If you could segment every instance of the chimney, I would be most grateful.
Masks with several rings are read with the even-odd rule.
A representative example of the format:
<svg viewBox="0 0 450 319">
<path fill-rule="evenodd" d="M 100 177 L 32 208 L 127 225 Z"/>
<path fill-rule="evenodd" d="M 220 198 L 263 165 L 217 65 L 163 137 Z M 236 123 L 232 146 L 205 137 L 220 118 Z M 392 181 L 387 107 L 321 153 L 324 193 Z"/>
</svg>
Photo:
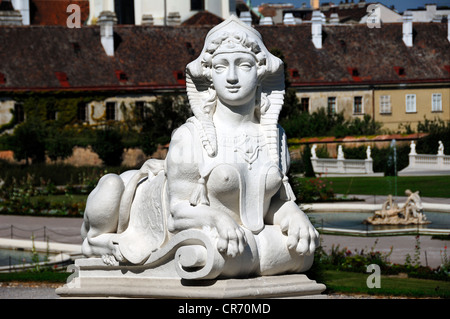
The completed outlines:
<svg viewBox="0 0 450 319">
<path fill-rule="evenodd" d="M 435 15 L 437 10 L 437 5 L 435 4 L 427 4 L 425 5 L 427 14 L 429 14 L 431 16 Z"/>
<path fill-rule="evenodd" d="M 243 11 L 240 13 L 240 17 L 239 17 L 241 21 L 250 26 L 252 25 L 252 19 L 250 11 Z"/>
<path fill-rule="evenodd" d="M 30 25 L 30 13 L 29 0 L 12 0 L 12 2 L 14 9 L 20 11 L 20 12 L 22 16 L 22 24 L 25 25 Z"/>
<path fill-rule="evenodd" d="M 323 21 L 322 16 L 320 11 L 314 11 L 312 16 L 311 23 L 312 21 L 312 26 L 311 31 L 312 29 L 312 41 L 314 45 L 317 49 L 321 49 L 322 47 L 322 23 Z"/>
<path fill-rule="evenodd" d="M 154 24 L 154 19 L 152 15 L 153 14 L 143 14 L 141 22 L 141 25 L 153 26 Z"/>
<path fill-rule="evenodd" d="M 0 25 L 22 25 L 22 18 L 21 13 L 17 10 L 15 10 L 10 0 L 3 0 L 0 4 Z"/>
<path fill-rule="evenodd" d="M 108 11 L 115 12 L 115 5 L 114 0 L 102 0 L 102 11 Z"/>
<path fill-rule="evenodd" d="M 167 18 L 167 25 L 170 26 L 177 26 L 181 24 L 181 17 L 179 12 L 169 12 Z"/>
<path fill-rule="evenodd" d="M 98 23 L 100 26 L 101 42 L 103 47 L 105 51 L 108 56 L 114 56 L 114 35 L 113 26 L 117 23 L 117 19 L 115 13 L 111 11 L 102 11 L 99 16 Z"/>
<path fill-rule="evenodd" d="M 340 23 L 338 22 L 340 22 L 338 13 L 332 13 L 330 16 L 330 24 L 335 25 Z"/>
<path fill-rule="evenodd" d="M 311 0 L 310 3 L 311 8 L 314 10 L 320 9 L 319 8 L 319 0 Z"/>
<path fill-rule="evenodd" d="M 292 13 L 286 13 L 284 16 L 283 20 L 283 24 L 286 25 L 294 25 L 296 24 L 295 19 Z"/>
<path fill-rule="evenodd" d="M 272 17 L 268 16 L 267 17 L 263 17 L 260 19 L 260 23 L 258 24 L 263 25 L 272 25 L 274 24 L 273 21 Z"/>
<path fill-rule="evenodd" d="M 406 46 L 408 47 L 412 47 L 413 45 L 413 17 L 411 12 L 409 11 L 405 11 L 403 15 L 403 40 Z"/>
</svg>

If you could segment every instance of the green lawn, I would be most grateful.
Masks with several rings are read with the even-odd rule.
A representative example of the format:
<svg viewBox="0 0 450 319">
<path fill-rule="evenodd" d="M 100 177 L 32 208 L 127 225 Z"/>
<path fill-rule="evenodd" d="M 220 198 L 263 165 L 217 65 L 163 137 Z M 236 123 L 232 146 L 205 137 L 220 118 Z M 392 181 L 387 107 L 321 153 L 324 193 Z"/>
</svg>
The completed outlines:
<svg viewBox="0 0 450 319">
<path fill-rule="evenodd" d="M 353 293 L 395 296 L 418 297 L 450 298 L 450 281 L 441 281 L 421 279 L 411 278 L 401 278 L 394 276 L 387 276 L 381 275 L 380 284 L 381 288 L 368 288 L 366 283 L 367 279 L 370 274 L 357 273 L 331 270 L 326 270 L 324 274 L 324 282 L 329 292 L 338 293 Z"/>
<path fill-rule="evenodd" d="M 331 187 L 336 194 L 356 194 L 379 195 L 395 195 L 395 185 L 397 181 L 397 196 L 404 196 L 406 188 L 412 191 L 420 190 L 420 195 L 424 197 L 450 197 L 450 176 L 398 176 L 397 178 L 393 177 L 330 177 L 322 178 L 326 181 L 332 182 Z"/>
</svg>

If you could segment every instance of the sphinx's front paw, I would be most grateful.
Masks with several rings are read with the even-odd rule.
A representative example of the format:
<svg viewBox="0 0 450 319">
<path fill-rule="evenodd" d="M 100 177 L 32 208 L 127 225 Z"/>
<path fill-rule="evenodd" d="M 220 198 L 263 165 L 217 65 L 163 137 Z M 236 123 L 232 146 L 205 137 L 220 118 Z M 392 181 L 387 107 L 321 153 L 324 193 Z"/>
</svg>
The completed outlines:
<svg viewBox="0 0 450 319">
<path fill-rule="evenodd" d="M 287 216 L 282 220 L 280 224 L 282 231 L 287 233 L 288 237 L 287 241 L 287 245 L 289 249 L 294 250 L 301 255 L 308 255 L 313 254 L 316 248 L 319 244 L 319 234 L 311 223 L 306 215 L 302 212 L 297 212 Z"/>
<path fill-rule="evenodd" d="M 118 263 L 124 260 L 124 259 L 120 251 L 119 246 L 115 241 L 111 241 L 109 245 L 110 251 L 110 253 L 102 255 L 102 259 L 105 264 L 108 265 L 114 266 L 120 264 Z"/>
<path fill-rule="evenodd" d="M 244 230 L 233 220 L 228 216 L 225 218 L 220 218 L 216 226 L 219 238 L 218 237 L 217 247 L 220 252 L 225 254 L 228 256 L 233 258 L 243 253 L 244 249 L 247 244 L 247 241 Z"/>
<path fill-rule="evenodd" d="M 119 263 L 115 257 L 113 255 L 109 254 L 102 255 L 102 258 L 103 263 L 109 266 L 117 266 Z"/>
</svg>

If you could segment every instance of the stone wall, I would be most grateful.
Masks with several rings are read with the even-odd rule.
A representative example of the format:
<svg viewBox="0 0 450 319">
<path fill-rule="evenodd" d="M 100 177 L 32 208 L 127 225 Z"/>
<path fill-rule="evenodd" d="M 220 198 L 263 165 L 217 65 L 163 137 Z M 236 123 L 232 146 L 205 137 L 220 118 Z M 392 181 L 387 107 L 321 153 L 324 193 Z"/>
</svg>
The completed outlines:
<svg viewBox="0 0 450 319">
<path fill-rule="evenodd" d="M 301 158 L 301 154 L 305 146 L 308 145 L 311 147 L 316 143 L 318 149 L 326 147 L 329 155 L 332 158 L 337 158 L 337 151 L 339 144 L 346 148 L 352 148 L 361 146 L 375 148 L 375 147 L 380 149 L 389 147 L 392 140 L 395 139 L 397 147 L 406 145 L 410 145 L 412 140 L 416 141 L 427 134 L 425 133 L 416 133 L 407 135 L 403 134 L 380 135 L 374 136 L 353 137 L 337 138 L 333 137 L 317 138 L 306 138 L 289 140 L 291 160 L 296 160 Z"/>
<path fill-rule="evenodd" d="M 66 164 L 78 167 L 83 166 L 101 166 L 102 162 L 97 153 L 94 152 L 90 146 L 88 147 L 74 147 L 72 155 L 66 159 L 57 161 L 58 164 Z M 150 156 L 146 156 L 142 150 L 138 148 L 133 148 L 125 149 L 123 155 L 122 165 L 128 167 L 137 168 L 141 166 L 147 159 L 151 158 L 164 159 L 167 153 L 167 146 L 159 146 L 156 152 Z M 0 160 L 5 160 L 12 163 L 25 164 L 24 160 L 19 162 L 14 159 L 14 153 L 9 150 L 4 151 L 0 151 Z M 47 156 L 46 163 L 53 163 Z"/>
</svg>

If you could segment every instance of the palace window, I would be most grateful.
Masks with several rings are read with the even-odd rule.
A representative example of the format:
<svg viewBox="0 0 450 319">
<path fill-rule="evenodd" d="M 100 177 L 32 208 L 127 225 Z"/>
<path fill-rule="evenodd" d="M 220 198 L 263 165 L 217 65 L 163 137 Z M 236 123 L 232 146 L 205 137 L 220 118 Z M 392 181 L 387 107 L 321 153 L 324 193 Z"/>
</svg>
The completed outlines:
<svg viewBox="0 0 450 319">
<path fill-rule="evenodd" d="M 416 111 L 416 95 L 414 94 L 407 94 L 406 97 L 406 113 L 415 113 Z"/>
<path fill-rule="evenodd" d="M 354 97 L 353 112 L 355 114 L 362 114 L 363 112 L 363 101 L 361 96 L 356 96 Z"/>
<path fill-rule="evenodd" d="M 392 113 L 391 106 L 391 99 L 390 95 L 384 95 L 380 96 L 380 114 L 390 114 Z"/>
<path fill-rule="evenodd" d="M 106 105 L 106 120 L 116 120 L 116 103 L 114 102 L 107 102 Z"/>
<path fill-rule="evenodd" d="M 289 69 L 289 72 L 292 79 L 298 79 L 300 78 L 300 74 L 298 70 L 299 69 Z"/>
<path fill-rule="evenodd" d="M 142 120 L 146 118 L 146 102 L 142 101 L 136 101 L 135 104 L 135 115 L 138 119 Z"/>
<path fill-rule="evenodd" d="M 442 94 L 438 93 L 434 93 L 433 95 L 432 93 L 432 112 L 442 112 Z"/>
<path fill-rule="evenodd" d="M 328 97 L 328 99 L 327 110 L 329 114 L 333 114 L 337 113 L 336 98 L 337 97 Z"/>
<path fill-rule="evenodd" d="M 115 0 L 114 3 L 114 10 L 116 14 L 117 22 L 118 25 L 129 24 L 133 25 L 134 23 L 135 25 L 135 10 L 134 1 L 124 0 Z"/>
<path fill-rule="evenodd" d="M 301 98 L 300 109 L 303 112 L 308 112 L 309 110 L 309 98 L 307 97 L 305 98 Z"/>
<path fill-rule="evenodd" d="M 20 123 L 24 122 L 25 117 L 24 108 L 22 104 L 16 103 L 15 102 L 14 109 L 14 115 L 16 123 Z"/>
<path fill-rule="evenodd" d="M 191 11 L 203 11 L 205 9 L 204 0 L 191 0 Z"/>
<path fill-rule="evenodd" d="M 394 65 L 394 69 L 398 76 L 404 77 L 406 74 L 405 69 L 403 67 L 395 66 Z"/>
<path fill-rule="evenodd" d="M 88 120 L 88 105 L 83 103 L 80 103 L 77 108 L 77 120 L 81 122 L 87 122 Z"/>
<path fill-rule="evenodd" d="M 126 82 L 128 81 L 128 77 L 126 73 L 124 71 L 120 70 L 116 70 L 115 72 L 116 76 L 119 81 L 119 82 L 123 83 L 121 82 Z"/>
</svg>

